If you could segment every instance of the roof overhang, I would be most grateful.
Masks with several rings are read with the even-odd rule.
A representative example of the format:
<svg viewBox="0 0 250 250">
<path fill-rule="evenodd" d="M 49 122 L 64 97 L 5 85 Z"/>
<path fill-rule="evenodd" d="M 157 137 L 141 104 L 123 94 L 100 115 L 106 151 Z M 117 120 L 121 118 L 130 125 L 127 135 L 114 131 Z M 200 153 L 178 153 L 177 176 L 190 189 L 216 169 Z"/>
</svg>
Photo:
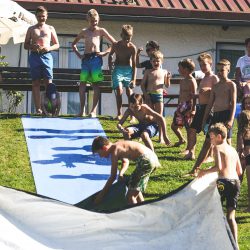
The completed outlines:
<svg viewBox="0 0 250 250">
<path fill-rule="evenodd" d="M 35 1 L 37 3 L 23 0 L 17 0 L 17 2 L 25 8 L 33 12 L 39 4 L 46 6 L 48 8 L 50 17 L 53 18 L 80 19 L 84 19 L 88 10 L 94 7 L 99 13 L 102 20 L 112 20 L 129 21 L 144 22 L 177 23 L 186 23 L 219 25 L 236 26 L 250 26 L 250 12 L 240 12 L 218 11 L 208 11 L 169 8 L 159 8 L 135 6 L 111 4 L 87 4 L 74 2 L 73 4 L 69 2 L 57 3 L 53 2 Z"/>
</svg>

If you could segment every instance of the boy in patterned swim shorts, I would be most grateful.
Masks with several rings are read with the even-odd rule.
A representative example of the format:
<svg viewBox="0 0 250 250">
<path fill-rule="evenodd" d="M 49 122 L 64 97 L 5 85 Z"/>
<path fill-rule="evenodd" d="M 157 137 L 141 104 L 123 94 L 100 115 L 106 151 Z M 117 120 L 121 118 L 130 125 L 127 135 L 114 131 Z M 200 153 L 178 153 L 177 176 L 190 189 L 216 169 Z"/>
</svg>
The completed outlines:
<svg viewBox="0 0 250 250">
<path fill-rule="evenodd" d="M 115 143 L 110 142 L 108 139 L 101 136 L 95 138 L 92 144 L 92 152 L 97 153 L 102 157 L 107 157 L 111 156 L 112 165 L 111 168 L 111 174 L 104 187 L 97 196 L 95 200 L 96 204 L 101 202 L 104 197 L 107 193 L 113 182 L 116 180 L 118 168 L 118 161 L 122 160 L 123 164 L 121 169 L 119 172 L 119 179 L 123 179 L 123 176 L 129 165 L 129 160 L 135 161 L 136 165 L 136 168 L 130 177 L 128 190 L 127 197 L 129 204 L 134 204 L 143 202 L 144 198 L 142 194 L 145 190 L 151 173 L 158 167 L 160 166 L 157 155 L 151 150 L 142 144 L 132 141 L 118 141 Z"/>
<path fill-rule="evenodd" d="M 214 147 L 213 150 L 215 158 L 215 166 L 211 168 L 204 170 L 200 170 L 198 173 L 198 177 L 201 177 L 207 173 L 218 172 L 219 176 L 217 183 L 217 187 L 221 197 L 222 201 L 226 200 L 227 214 L 227 220 L 235 240 L 235 241 L 238 246 L 237 239 L 237 224 L 235 218 L 235 212 L 237 205 L 238 198 L 240 190 L 240 182 L 239 178 L 242 174 L 242 169 L 239 157 L 237 151 L 232 146 L 228 144 L 226 140 L 227 136 L 227 130 L 226 126 L 222 123 L 216 123 L 210 127 L 209 132 L 211 143 Z"/>
</svg>

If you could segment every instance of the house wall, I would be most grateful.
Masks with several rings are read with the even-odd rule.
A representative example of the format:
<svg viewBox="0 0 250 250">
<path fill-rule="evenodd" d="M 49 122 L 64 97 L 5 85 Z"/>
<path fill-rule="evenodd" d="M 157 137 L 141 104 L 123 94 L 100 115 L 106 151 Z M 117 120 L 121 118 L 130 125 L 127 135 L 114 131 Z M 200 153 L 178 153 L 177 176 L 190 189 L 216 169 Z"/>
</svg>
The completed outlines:
<svg viewBox="0 0 250 250">
<path fill-rule="evenodd" d="M 160 49 L 163 53 L 165 57 L 163 67 L 169 71 L 174 75 L 178 74 L 178 70 L 177 65 L 180 60 L 187 57 L 192 58 L 196 64 L 196 70 L 199 70 L 198 64 L 196 59 L 199 53 L 205 51 L 209 51 L 213 56 L 214 59 L 216 55 L 216 42 L 244 43 L 245 38 L 249 37 L 249 27 L 230 27 L 226 30 L 222 30 L 222 26 L 216 25 L 181 24 L 161 23 L 148 23 L 137 21 L 139 22 L 128 22 L 130 24 L 134 27 L 133 43 L 138 47 L 145 47 L 146 42 L 150 40 L 157 40 L 160 45 Z M 71 34 L 74 36 L 79 33 L 82 28 L 86 27 L 87 23 L 85 20 L 55 19 L 48 19 L 48 23 L 54 26 L 58 34 L 58 35 L 67 34 Z M 11 66 L 18 66 L 19 50 L 21 46 L 10 43 L 2 48 L 2 54 L 7 56 L 7 60 Z M 115 100 L 114 94 L 104 94 L 102 100 L 102 110 L 102 114 L 109 115 L 116 115 Z M 117 40 L 120 39 L 121 26 L 126 23 L 121 21 L 102 21 L 101 19 L 100 26 L 106 28 Z M 27 66 L 27 52 L 22 49 L 21 56 L 20 66 Z M 168 91 L 170 94 L 178 93 L 178 86 L 172 85 Z M 142 51 L 141 61 L 147 59 L 145 55 L 146 51 Z M 139 69 L 137 74 L 137 78 L 142 78 L 142 71 Z M 104 64 L 103 68 L 107 70 L 107 56 L 104 60 Z M 24 113 L 26 111 L 25 107 L 27 100 L 24 100 L 23 109 Z M 165 114 L 172 114 L 174 110 L 170 109 Z M 135 91 L 140 93 L 140 88 L 136 87 Z M 124 102 L 128 102 L 127 101 L 124 93 Z"/>
</svg>

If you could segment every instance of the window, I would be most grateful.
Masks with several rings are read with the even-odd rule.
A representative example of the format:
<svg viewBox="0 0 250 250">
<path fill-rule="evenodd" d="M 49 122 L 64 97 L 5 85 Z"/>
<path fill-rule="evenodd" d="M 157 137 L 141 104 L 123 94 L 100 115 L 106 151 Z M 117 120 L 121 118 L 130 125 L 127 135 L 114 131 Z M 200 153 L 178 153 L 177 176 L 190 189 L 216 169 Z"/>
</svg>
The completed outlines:
<svg viewBox="0 0 250 250">
<path fill-rule="evenodd" d="M 226 59 L 230 61 L 231 65 L 231 70 L 229 74 L 229 78 L 231 78 L 231 79 L 235 77 L 235 70 L 237 62 L 238 59 L 245 54 L 245 44 L 243 43 L 217 43 L 216 48 L 216 62 L 217 62 L 222 59 Z"/>
</svg>

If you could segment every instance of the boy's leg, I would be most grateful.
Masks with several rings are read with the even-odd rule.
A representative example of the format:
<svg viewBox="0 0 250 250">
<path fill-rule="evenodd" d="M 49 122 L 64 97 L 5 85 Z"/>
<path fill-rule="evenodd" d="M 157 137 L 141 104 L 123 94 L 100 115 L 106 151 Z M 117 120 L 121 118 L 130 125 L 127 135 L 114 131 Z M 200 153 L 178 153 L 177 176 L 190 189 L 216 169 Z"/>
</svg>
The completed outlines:
<svg viewBox="0 0 250 250">
<path fill-rule="evenodd" d="M 140 191 L 134 190 L 129 190 L 127 194 L 128 204 L 136 204 L 138 203 L 138 199 L 139 193 L 141 193 Z M 141 201 L 144 201 L 143 196 L 142 197 L 143 200 Z M 141 196 L 139 199 L 140 201 Z"/>
<path fill-rule="evenodd" d="M 133 90 L 129 87 L 126 87 L 126 93 L 128 100 L 128 106 L 129 104 L 129 99 L 132 94 L 133 94 Z M 135 117 L 133 116 L 132 117 L 131 115 L 130 120 L 131 118 L 130 123 L 135 123 L 136 121 Z"/>
<path fill-rule="evenodd" d="M 117 118 L 119 121 L 122 117 L 122 97 L 123 89 L 121 83 L 120 86 L 117 88 L 116 88 L 115 92 L 116 90 L 116 95 L 117 111 Z"/>
<path fill-rule="evenodd" d="M 195 147 L 197 139 L 196 133 L 196 129 L 190 128 L 188 128 L 187 131 L 187 153 L 184 157 L 184 159 L 189 160 L 194 160 L 195 158 Z"/>
<path fill-rule="evenodd" d="M 238 229 L 237 224 L 235 218 L 235 209 L 231 207 L 227 208 L 227 220 L 229 225 L 234 238 L 237 245 L 238 247 Z"/>
<path fill-rule="evenodd" d="M 154 107 L 156 108 L 154 108 L 156 112 L 163 116 L 163 102 L 158 102 L 154 104 Z M 163 136 L 162 128 L 160 126 L 159 128 L 159 143 L 160 143 L 164 144 L 165 142 Z"/>
<path fill-rule="evenodd" d="M 179 141 L 173 145 L 175 146 L 179 146 L 186 143 L 186 141 L 182 135 L 182 134 L 178 126 L 174 125 L 174 123 L 172 123 L 171 126 L 171 128 L 178 138 Z"/>
<path fill-rule="evenodd" d="M 249 212 L 250 212 L 250 165 L 247 165 L 246 168 L 246 175 L 247 179 L 248 193 L 248 206 L 246 210 L 244 211 Z"/>
<path fill-rule="evenodd" d="M 100 95 L 100 88 L 98 84 L 97 83 L 93 83 L 95 84 L 92 84 L 93 92 L 94 92 L 93 97 L 93 105 L 89 115 L 92 117 L 96 117 L 96 113 L 97 107 L 99 101 Z"/>
<path fill-rule="evenodd" d="M 86 87 L 86 83 L 81 82 L 79 86 L 79 90 L 80 104 L 80 114 L 79 112 L 78 116 L 82 116 L 84 115 L 85 107 L 85 103 L 86 99 L 85 97 Z"/>
<path fill-rule="evenodd" d="M 141 136 L 143 143 L 144 141 L 145 146 L 146 146 L 152 150 L 153 152 L 154 150 L 154 148 L 153 143 L 148 133 L 149 132 L 143 131 L 145 132 L 142 132 Z"/>
<path fill-rule="evenodd" d="M 32 91 L 33 99 L 37 114 L 42 114 L 41 104 L 40 91 L 41 80 L 40 79 L 38 80 L 33 80 L 32 83 Z"/>
</svg>

